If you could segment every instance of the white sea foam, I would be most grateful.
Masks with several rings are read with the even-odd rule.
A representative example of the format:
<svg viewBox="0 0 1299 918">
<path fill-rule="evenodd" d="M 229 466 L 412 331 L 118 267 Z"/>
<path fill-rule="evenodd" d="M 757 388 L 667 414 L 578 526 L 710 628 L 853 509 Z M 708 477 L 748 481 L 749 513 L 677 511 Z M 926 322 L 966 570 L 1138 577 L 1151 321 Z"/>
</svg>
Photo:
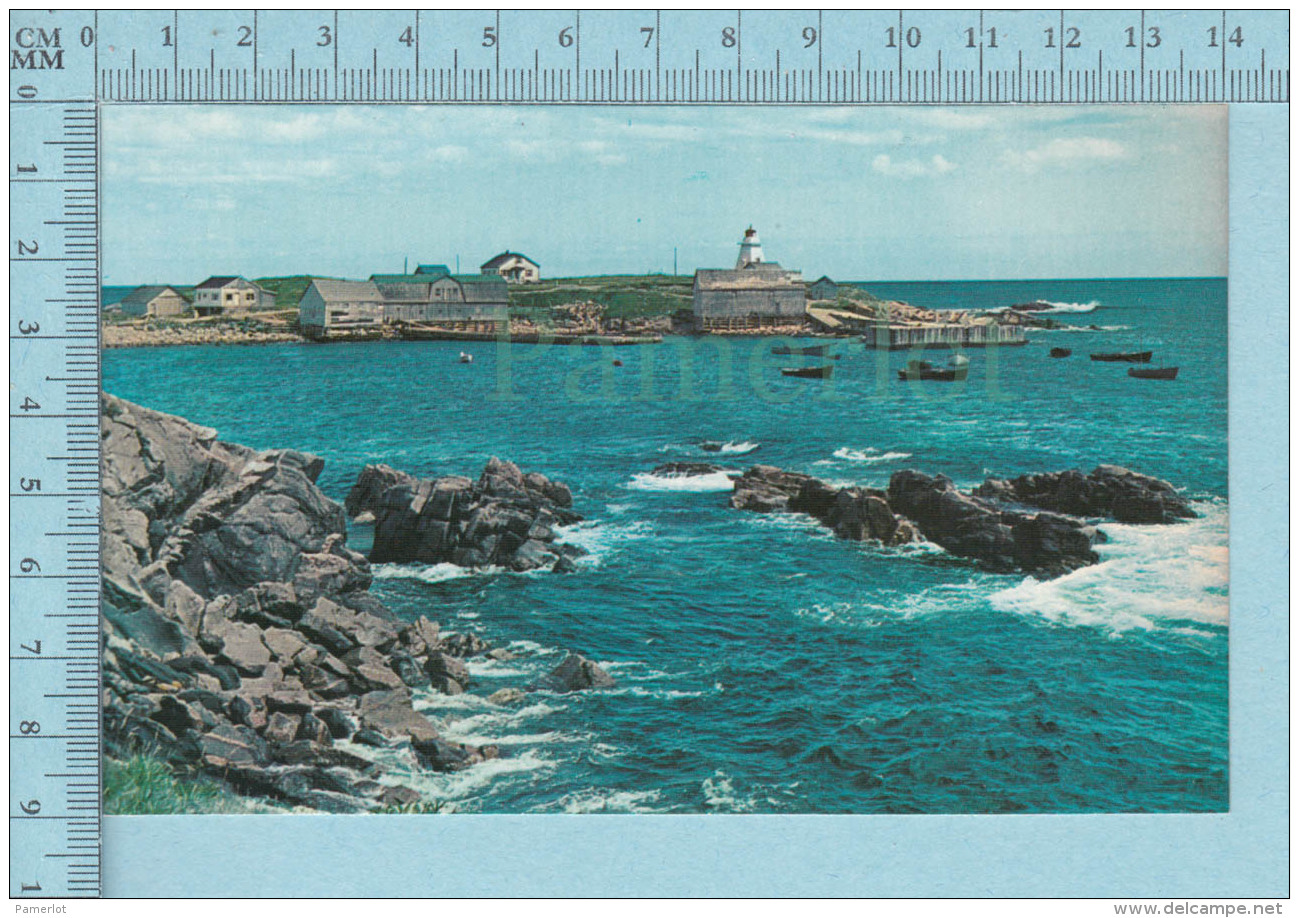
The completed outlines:
<svg viewBox="0 0 1299 918">
<path fill-rule="evenodd" d="M 834 451 L 833 456 L 837 459 L 844 461 L 868 463 L 877 463 L 910 458 L 913 454 L 905 452 L 895 451 L 881 452 L 877 449 L 869 447 L 862 449 L 856 449 L 848 447 L 842 447 Z"/>
<path fill-rule="evenodd" d="M 657 790 L 635 791 L 603 791 L 595 789 L 591 789 L 566 795 L 558 800 L 555 805 L 565 813 L 574 814 L 607 813 L 652 813 L 657 812 L 661 809 L 653 805 L 661 798 L 661 792 Z"/>
<path fill-rule="evenodd" d="M 655 531 L 651 522 L 643 520 L 624 524 L 614 524 L 597 519 L 583 521 L 568 527 L 557 527 L 556 531 L 562 541 L 584 549 L 589 554 L 576 560 L 579 565 L 597 565 L 606 561 L 626 544 L 652 536 Z"/>
<path fill-rule="evenodd" d="M 711 777 L 704 779 L 701 786 L 704 798 L 705 805 L 714 810 L 730 812 L 747 812 L 753 810 L 754 802 L 751 798 L 744 798 L 737 793 L 732 778 L 723 771 L 717 769 Z"/>
<path fill-rule="evenodd" d="M 755 451 L 760 448 L 760 443 L 749 441 L 743 441 L 739 442 L 727 441 L 721 445 L 721 449 L 717 451 L 722 454 L 739 455 L 744 455 Z"/>
<path fill-rule="evenodd" d="M 1050 308 L 1044 309 L 1022 310 L 1036 314 L 1088 313 L 1095 310 L 1101 305 L 1099 301 L 1094 300 L 1086 303 L 1066 302 L 1058 302 L 1046 300 L 1037 300 L 1033 302 L 1047 303 Z M 987 310 L 991 312 L 1002 312 L 1012 310 L 1010 306 Z"/>
<path fill-rule="evenodd" d="M 462 567 L 446 562 L 429 565 L 385 563 L 373 566 L 372 572 L 375 579 L 402 579 L 417 580 L 429 583 L 436 583 L 473 576 L 492 575 L 507 572 L 504 568 L 493 566 L 475 569 Z"/>
<path fill-rule="evenodd" d="M 684 476 L 662 476 L 649 473 L 635 473 L 627 487 L 632 490 L 672 492 L 709 492 L 730 491 L 734 489 L 733 479 L 739 472 L 723 470 L 708 474 Z"/>
<path fill-rule="evenodd" d="M 1097 546 L 1102 562 L 1043 583 L 1031 578 L 991 596 L 993 607 L 1011 613 L 1036 616 L 1062 624 L 1101 627 L 1117 634 L 1134 629 L 1188 630 L 1203 632 L 1205 628 L 1225 626 L 1228 621 L 1228 510 L 1223 502 L 1196 504 L 1201 518 L 1184 523 L 1155 526 L 1104 524 L 1100 527 L 1111 538 L 1108 544 Z"/>
</svg>

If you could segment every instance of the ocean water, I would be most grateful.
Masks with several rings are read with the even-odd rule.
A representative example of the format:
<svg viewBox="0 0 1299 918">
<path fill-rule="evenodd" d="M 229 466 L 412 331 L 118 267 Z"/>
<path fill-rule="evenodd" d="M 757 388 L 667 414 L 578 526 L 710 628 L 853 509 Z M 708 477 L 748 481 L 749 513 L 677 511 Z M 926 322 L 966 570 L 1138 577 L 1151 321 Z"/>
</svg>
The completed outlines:
<svg viewBox="0 0 1299 918">
<path fill-rule="evenodd" d="M 875 293 L 938 308 L 995 308 L 1040 298 L 1064 305 L 1052 315 L 1070 329 L 1032 333 L 1026 347 L 973 352 L 966 384 L 900 383 L 894 371 L 914 354 L 872 352 L 844 339 L 831 381 L 783 379 L 776 368 L 815 360 L 770 356 L 773 339 L 672 340 L 660 346 L 619 349 L 474 345 L 472 366 L 455 362 L 462 343 L 418 342 L 112 350 L 103 357 L 105 390 L 216 427 L 224 439 L 259 447 L 296 447 L 327 459 L 320 486 L 340 501 L 365 462 L 384 462 L 419 475 L 476 474 L 491 455 L 569 483 L 585 520 L 566 535 L 592 552 L 575 574 L 469 572 L 450 565 L 381 565 L 373 589 L 400 615 L 424 614 L 517 652 L 511 662 L 470 661 L 476 684 L 468 696 L 422 696 L 420 705 L 452 739 L 502 744 L 506 757 L 453 775 L 411 777 L 410 781 L 455 810 L 477 812 L 1027 813 L 1223 811 L 1228 805 L 1226 280 L 1080 280 L 868 285 Z M 659 462 L 707 460 L 737 471 L 759 462 L 809 472 L 835 482 L 883 486 L 902 467 L 945 473 L 964 486 L 997 476 L 1114 463 L 1169 479 L 1197 503 L 1200 519 L 1163 528 L 1109 525 L 1101 563 L 1050 582 L 986 573 L 929 545 L 890 549 L 838 541 L 804 517 L 753 515 L 728 508 L 726 474 L 686 482 L 650 475 Z M 495 707 L 485 697 L 499 687 L 522 685 L 555 665 L 569 648 L 600 661 L 620 683 L 613 691 L 566 695 L 534 693 L 519 707 Z M 1153 349 L 1156 364 L 1182 367 L 1174 383 L 1129 379 L 1124 366 L 1090 362 L 1090 350 Z M 728 443 L 720 455 L 701 451 L 702 439 Z M 1048 359 L 1052 345 L 1074 348 L 1070 359 Z M 371 533 L 357 526 L 351 542 L 364 549 Z"/>
</svg>

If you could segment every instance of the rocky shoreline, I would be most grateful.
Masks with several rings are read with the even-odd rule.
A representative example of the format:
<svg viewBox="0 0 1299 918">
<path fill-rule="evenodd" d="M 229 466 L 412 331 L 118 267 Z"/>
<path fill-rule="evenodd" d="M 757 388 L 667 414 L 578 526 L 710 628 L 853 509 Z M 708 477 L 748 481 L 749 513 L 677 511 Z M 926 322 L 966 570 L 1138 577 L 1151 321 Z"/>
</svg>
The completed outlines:
<svg viewBox="0 0 1299 918">
<path fill-rule="evenodd" d="M 141 753 L 166 762 L 181 776 L 204 775 L 240 794 L 321 812 L 355 812 L 416 806 L 427 801 L 364 752 L 379 747 L 399 755 L 410 769 L 435 772 L 460 770 L 503 755 L 499 747 L 450 742 L 416 707 L 418 692 L 460 694 L 473 683 L 464 659 L 480 655 L 509 659 L 472 634 L 449 634 L 430 618 L 402 621 L 370 593 L 370 562 L 346 545 L 346 511 L 315 487 L 324 461 L 293 449 L 258 451 L 218 440 L 216 431 L 106 395 L 102 397 L 104 706 L 105 754 L 116 759 Z M 552 565 L 575 556 L 541 521 L 576 516 L 558 503 L 571 497 L 563 486 L 494 459 L 477 484 L 437 491 L 466 499 L 456 548 L 485 563 L 552 556 Z M 447 522 L 420 516 L 424 506 L 442 506 L 418 480 L 387 468 L 391 487 L 379 488 L 373 466 L 357 480 L 356 501 L 377 494 L 379 511 L 407 514 L 391 523 L 391 552 L 408 543 L 415 555 L 428 549 L 427 529 L 403 528 L 406 520 Z M 612 687 L 613 681 L 598 665 L 572 653 L 549 676 L 531 685 L 499 690 L 489 700 L 497 705 L 518 703 L 528 691 L 562 692 Z M 511 540 L 527 507 L 533 512 L 525 538 Z"/>
</svg>

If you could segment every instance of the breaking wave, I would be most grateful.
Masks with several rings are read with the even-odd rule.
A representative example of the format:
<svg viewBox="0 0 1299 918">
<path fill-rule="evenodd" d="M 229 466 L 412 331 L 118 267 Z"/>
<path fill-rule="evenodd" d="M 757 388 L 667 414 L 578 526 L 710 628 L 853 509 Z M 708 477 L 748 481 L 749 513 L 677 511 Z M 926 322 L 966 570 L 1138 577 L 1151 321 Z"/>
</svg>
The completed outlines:
<svg viewBox="0 0 1299 918">
<path fill-rule="evenodd" d="M 472 576 L 502 573 L 504 568 L 494 567 L 474 569 L 462 567 L 446 562 L 423 566 L 407 564 L 385 563 L 373 565 L 372 572 L 375 579 L 400 579 L 417 580 L 428 583 L 435 583 Z"/>
<path fill-rule="evenodd" d="M 651 473 L 635 473 L 626 487 L 633 490 L 672 492 L 713 492 L 734 490 L 733 478 L 740 473 L 722 470 L 717 472 L 699 475 L 683 476 L 662 476 Z"/>
<path fill-rule="evenodd" d="M 739 455 L 744 455 L 755 451 L 760 448 L 760 443 L 749 441 L 733 442 L 735 441 L 728 441 L 721 444 L 719 449 L 713 450 L 704 450 L 707 452 L 714 452 L 722 454 Z"/>
<path fill-rule="evenodd" d="M 899 451 L 891 451 L 880 453 L 876 448 L 855 449 L 848 447 L 843 447 L 835 450 L 833 454 L 834 458 L 844 461 L 868 463 L 876 463 L 911 458 L 913 454 Z"/>
<path fill-rule="evenodd" d="M 1201 518 L 1183 523 L 1154 526 L 1112 524 L 1102 525 L 1111 542 L 1096 547 L 1102 562 L 1043 583 L 1031 578 L 991 596 L 992 606 L 1001 611 L 1040 617 L 1059 624 L 1093 626 L 1116 632 L 1170 628 L 1201 633 L 1228 625 L 1228 511 L 1225 502 L 1196 504 Z"/>
</svg>

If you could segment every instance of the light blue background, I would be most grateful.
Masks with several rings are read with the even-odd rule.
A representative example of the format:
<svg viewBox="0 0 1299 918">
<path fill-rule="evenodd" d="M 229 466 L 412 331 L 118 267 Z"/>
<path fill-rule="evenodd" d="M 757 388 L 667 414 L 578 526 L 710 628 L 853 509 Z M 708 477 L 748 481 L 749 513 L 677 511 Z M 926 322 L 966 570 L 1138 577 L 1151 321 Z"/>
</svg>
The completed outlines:
<svg viewBox="0 0 1299 918">
<path fill-rule="evenodd" d="M 856 817 L 698 816 L 267 816 L 108 817 L 104 825 L 104 890 L 109 896 L 414 896 L 674 895 L 1288 897 L 1288 105 L 1233 108 L 1230 138 L 1230 234 L 1231 802 L 1230 814 L 1194 816 Z"/>
</svg>

